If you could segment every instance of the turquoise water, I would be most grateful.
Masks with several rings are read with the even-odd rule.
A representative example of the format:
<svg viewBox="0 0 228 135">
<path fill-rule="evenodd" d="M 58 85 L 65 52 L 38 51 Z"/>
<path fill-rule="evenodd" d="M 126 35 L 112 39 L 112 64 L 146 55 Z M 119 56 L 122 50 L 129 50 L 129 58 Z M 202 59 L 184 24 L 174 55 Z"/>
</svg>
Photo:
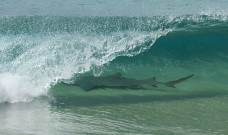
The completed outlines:
<svg viewBox="0 0 228 135">
<path fill-rule="evenodd" d="M 213 1 L 203 0 L 183 2 L 179 0 L 171 1 L 142 0 L 110 1 L 101 0 L 93 1 L 86 0 L 70 1 L 51 1 L 29 1 L 25 0 L 18 2 L 12 0 L 6 1 L 0 0 L 0 134 L 137 134 L 159 134 L 163 135 L 170 134 L 228 134 L 228 106 L 228 86 L 227 82 L 228 78 L 228 1 L 224 0 Z M 176 85 L 176 88 L 171 88 L 161 85 L 157 87 L 146 86 L 142 89 L 135 90 L 127 89 L 102 88 L 87 92 L 72 84 L 77 78 L 85 76 L 105 76 L 119 72 L 126 78 L 145 79 L 155 76 L 158 81 L 165 82 L 194 74 L 192 78 Z"/>
</svg>

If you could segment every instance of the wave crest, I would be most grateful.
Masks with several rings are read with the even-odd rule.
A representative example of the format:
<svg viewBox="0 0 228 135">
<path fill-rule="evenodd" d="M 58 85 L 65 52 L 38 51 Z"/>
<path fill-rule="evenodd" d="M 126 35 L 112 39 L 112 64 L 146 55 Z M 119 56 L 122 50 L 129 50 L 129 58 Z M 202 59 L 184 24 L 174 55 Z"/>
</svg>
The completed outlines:
<svg viewBox="0 0 228 135">
<path fill-rule="evenodd" d="M 141 53 L 148 49 L 154 44 L 156 40 L 170 32 L 181 31 L 191 31 L 198 28 L 207 27 L 222 26 L 227 23 L 227 17 L 220 15 L 215 16 L 209 15 L 187 15 L 183 16 L 166 16 L 144 17 L 72 17 L 53 17 L 33 16 L 27 17 L 23 16 L 17 17 L 0 17 L 0 27 L 0 43 L 2 47 L 0 51 L 3 55 L 0 59 L 1 91 L 1 95 L 0 102 L 8 101 L 10 102 L 23 101 L 46 93 L 49 86 L 60 79 L 68 79 L 77 73 L 83 73 L 90 70 L 95 66 L 100 66 L 111 61 L 119 56 L 133 56 Z"/>
</svg>

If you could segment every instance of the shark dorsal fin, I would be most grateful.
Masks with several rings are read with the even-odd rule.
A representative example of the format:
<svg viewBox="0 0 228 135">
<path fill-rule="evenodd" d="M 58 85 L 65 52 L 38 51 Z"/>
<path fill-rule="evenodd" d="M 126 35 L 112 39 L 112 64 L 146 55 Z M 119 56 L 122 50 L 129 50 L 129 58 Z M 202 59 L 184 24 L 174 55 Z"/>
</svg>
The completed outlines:
<svg viewBox="0 0 228 135">
<path fill-rule="evenodd" d="M 110 75 L 109 76 L 109 77 L 118 78 L 123 78 L 123 77 L 120 72 L 117 72 L 117 73 Z"/>
</svg>

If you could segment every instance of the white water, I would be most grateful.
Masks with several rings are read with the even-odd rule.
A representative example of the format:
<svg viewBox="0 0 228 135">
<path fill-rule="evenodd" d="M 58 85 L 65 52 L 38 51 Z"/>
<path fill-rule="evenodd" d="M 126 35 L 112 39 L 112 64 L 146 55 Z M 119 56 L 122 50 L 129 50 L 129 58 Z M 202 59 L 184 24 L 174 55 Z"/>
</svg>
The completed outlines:
<svg viewBox="0 0 228 135">
<path fill-rule="evenodd" d="M 0 102 L 8 102 L 13 103 L 21 101 L 22 102 L 26 102 L 31 101 L 33 97 L 36 97 L 41 95 L 45 92 L 40 89 L 42 88 L 36 87 L 36 86 L 29 78 L 9 73 L 2 73 L 4 74 L 0 74 Z"/>
<path fill-rule="evenodd" d="M 55 83 L 60 79 L 69 79 L 76 73 L 82 73 L 90 70 L 94 66 L 100 66 L 114 59 L 118 56 L 132 56 L 141 52 L 147 49 L 161 36 L 166 34 L 170 31 L 168 30 L 163 31 L 159 30 L 158 31 L 148 32 L 127 31 L 121 32 L 115 32 L 108 35 L 85 35 L 78 33 L 56 33 L 28 35 L 24 34 L 16 35 L 6 35 L 0 37 L 1 50 L 2 54 L 1 60 L 2 62 L 0 72 L 1 81 L 0 82 L 0 102 L 9 102 L 28 101 L 35 97 L 42 95 L 46 95 L 51 84 Z M 152 41 L 150 46 L 143 44 L 147 41 Z M 138 49 L 134 51 L 137 47 Z"/>
<path fill-rule="evenodd" d="M 84 30 L 88 30 L 88 32 L 61 32 L 63 31 L 48 32 L 48 30 L 43 30 L 46 32 L 34 33 L 26 33 L 27 28 L 22 29 L 23 34 L 12 34 L 14 29 L 10 32 L 11 34 L 2 34 L 0 37 L 0 63 L 0 70 L 1 80 L 0 91 L 2 94 L 0 97 L 0 102 L 8 102 L 27 101 L 35 97 L 42 95 L 46 95 L 51 84 L 55 84 L 60 79 L 70 79 L 75 73 L 83 73 L 90 70 L 94 66 L 100 66 L 114 59 L 119 56 L 133 56 L 142 52 L 145 50 L 149 49 L 158 38 L 165 35 L 170 32 L 177 30 L 178 24 L 184 23 L 185 21 L 189 21 L 186 27 L 194 28 L 194 24 L 199 27 L 198 23 L 204 23 L 208 20 L 226 22 L 227 18 L 226 12 L 222 12 L 218 14 L 207 12 L 202 12 L 201 15 L 205 15 L 209 14 L 207 17 L 195 15 L 189 16 L 174 16 L 174 15 L 158 18 L 152 21 L 149 19 L 144 22 L 139 19 L 130 25 L 135 24 L 134 30 L 122 30 L 105 33 L 94 33 L 92 27 L 101 27 L 95 23 L 85 28 L 79 28 Z M 145 25 L 145 27 L 151 26 L 155 30 L 144 31 L 139 29 Z M 53 18 L 51 19 L 47 17 L 48 22 L 44 22 L 44 26 L 51 22 Z M 29 31 L 33 28 L 33 23 L 28 23 Z M 55 22 L 50 26 L 55 27 Z M 11 30 L 10 28 L 4 26 L 2 29 L 7 28 Z M 22 30 L 18 25 L 18 31 Z M 11 81 L 7 83 L 6 79 Z M 111 18 L 109 23 L 112 24 Z M 16 22 L 18 18 L 14 18 Z M 113 25 L 117 25 L 116 21 Z M 83 26 L 86 24 L 82 24 L 79 26 Z M 151 44 L 144 44 L 148 42 Z M 4 17 L 3 20 L 8 18 Z M 111 31 L 108 28 L 107 31 Z M 15 84 L 15 87 L 11 87 Z"/>
</svg>

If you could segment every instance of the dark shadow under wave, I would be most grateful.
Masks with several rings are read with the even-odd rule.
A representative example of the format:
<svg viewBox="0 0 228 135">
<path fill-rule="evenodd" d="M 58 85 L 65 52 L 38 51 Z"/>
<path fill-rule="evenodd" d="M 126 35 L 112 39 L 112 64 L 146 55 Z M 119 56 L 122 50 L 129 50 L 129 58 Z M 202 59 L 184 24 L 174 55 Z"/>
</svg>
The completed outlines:
<svg viewBox="0 0 228 135">
<path fill-rule="evenodd" d="M 81 106 L 93 106 L 109 104 L 133 104 L 143 102 L 167 102 L 171 101 L 182 100 L 198 98 L 209 98 L 219 96 L 224 96 L 224 93 L 205 93 L 201 94 L 197 93 L 191 93 L 193 94 L 189 94 L 165 95 L 151 95 L 139 96 L 133 95 L 113 96 L 71 96 L 67 97 L 61 96 L 54 96 L 55 100 L 50 102 L 52 106 L 60 107 L 64 107 Z"/>
<path fill-rule="evenodd" d="M 59 84 L 53 86 L 49 93 L 54 99 L 55 100 L 50 101 L 51 106 L 62 107 L 83 106 L 93 106 L 111 104 L 134 104 L 142 102 L 167 102 L 171 101 L 182 100 L 198 98 L 209 98 L 219 96 L 225 96 L 228 94 L 227 91 L 221 90 L 212 90 L 184 91 L 178 90 L 174 91 L 170 90 L 165 91 L 164 92 L 162 87 L 161 90 L 135 90 L 105 89 L 100 89 L 89 92 L 86 92 L 81 90 L 76 86 L 59 83 Z"/>
</svg>

